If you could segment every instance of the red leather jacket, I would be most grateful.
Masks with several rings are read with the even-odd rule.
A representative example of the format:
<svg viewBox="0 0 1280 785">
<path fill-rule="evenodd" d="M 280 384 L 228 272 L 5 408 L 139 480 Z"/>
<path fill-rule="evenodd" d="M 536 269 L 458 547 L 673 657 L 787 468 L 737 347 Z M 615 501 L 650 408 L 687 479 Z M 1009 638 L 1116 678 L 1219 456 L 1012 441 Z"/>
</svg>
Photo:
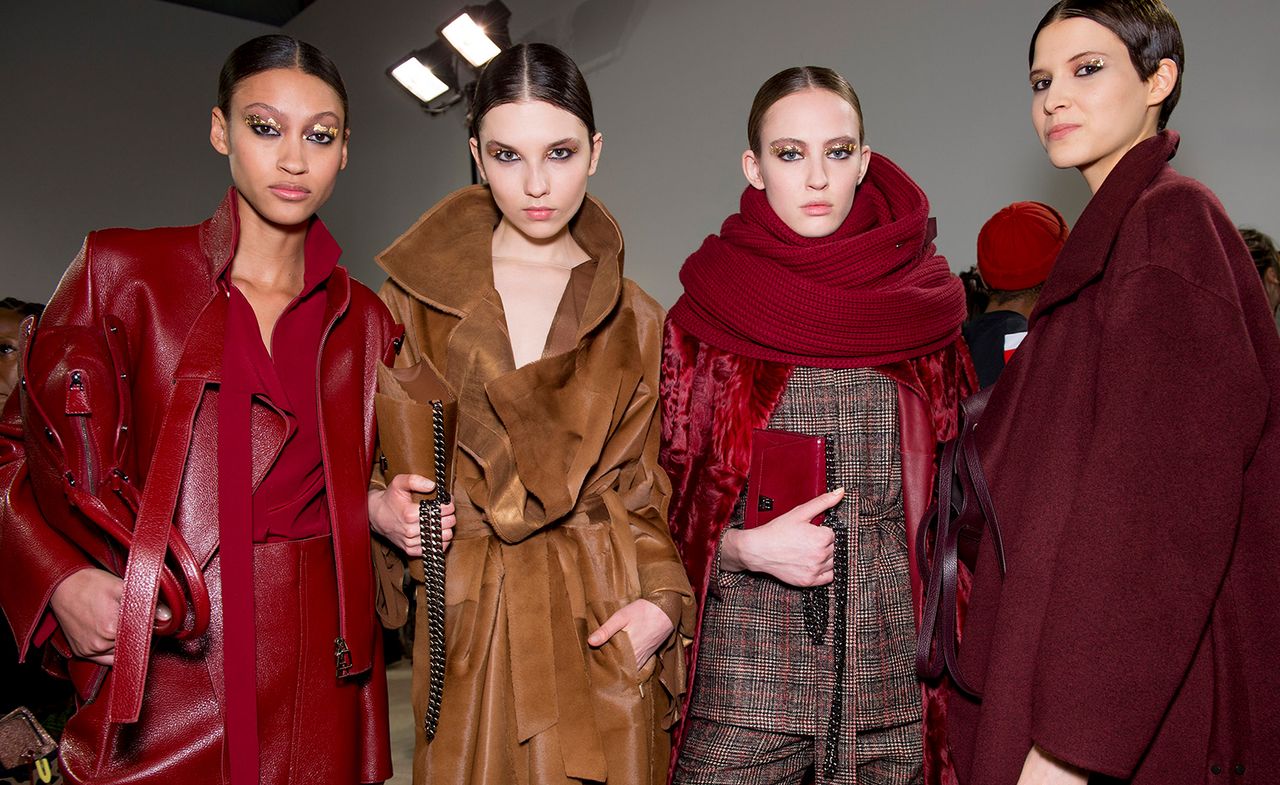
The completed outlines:
<svg viewBox="0 0 1280 785">
<path fill-rule="evenodd" d="M 113 315 L 123 324 L 129 351 L 133 416 L 130 436 L 136 457 L 137 484 L 180 480 L 173 523 L 206 571 L 217 547 L 217 409 L 227 297 L 218 280 L 234 255 L 237 241 L 236 196 L 232 188 L 213 217 L 199 225 L 145 230 L 111 229 L 90 234 L 45 311 L 41 325 L 101 325 L 104 316 Z M 327 492 L 337 570 L 339 630 L 351 660 L 344 676 L 383 683 L 379 626 L 376 622 L 366 497 L 375 439 L 373 401 L 376 363 L 391 357 L 396 328 L 390 314 L 374 294 L 338 266 L 326 282 L 325 326 L 316 378 Z M 22 658 L 57 627 L 47 605 L 54 590 L 67 575 L 92 564 L 82 552 L 46 524 L 39 512 L 24 457 L 16 394 L 0 430 L 0 606 L 13 630 Z M 199 405 L 189 419 L 190 441 L 184 460 L 158 457 L 156 448 L 171 391 L 185 380 L 196 380 L 202 390 Z M 252 411 L 254 484 L 264 476 L 289 435 L 285 419 L 272 408 L 255 404 Z M 369 707 L 368 749 L 386 748 L 386 705 Z M 220 654 L 220 645 L 195 645 L 200 656 Z M 149 696 L 160 680 L 153 671 L 145 684 Z M 371 772 L 390 770 L 384 761 L 366 765 Z M 187 689 L 187 685 L 163 685 L 163 689 Z M 280 651 L 281 657 L 296 657 L 296 652 Z"/>
<path fill-rule="evenodd" d="M 751 429 L 766 426 L 790 378 L 793 366 L 749 358 L 710 346 L 668 320 L 664 333 L 662 380 L 663 419 L 661 463 L 673 482 L 669 521 L 672 534 L 699 599 L 699 632 L 711 568 L 720 537 L 745 484 L 750 461 Z M 908 544 L 914 545 L 921 519 L 932 500 L 939 444 L 956 436 L 958 403 L 978 387 L 964 341 L 960 340 L 928 355 L 876 368 L 897 383 L 898 393 L 904 512 Z M 929 785 L 955 783 L 944 738 L 946 702 L 943 684 L 923 684 L 925 782 Z M 917 626 L 920 622 L 923 588 L 914 547 L 908 547 L 913 599 Z M 691 694 L 700 640 L 695 636 L 689 658 L 687 701 Z M 684 737 L 681 725 L 673 748 L 672 771 Z"/>
</svg>

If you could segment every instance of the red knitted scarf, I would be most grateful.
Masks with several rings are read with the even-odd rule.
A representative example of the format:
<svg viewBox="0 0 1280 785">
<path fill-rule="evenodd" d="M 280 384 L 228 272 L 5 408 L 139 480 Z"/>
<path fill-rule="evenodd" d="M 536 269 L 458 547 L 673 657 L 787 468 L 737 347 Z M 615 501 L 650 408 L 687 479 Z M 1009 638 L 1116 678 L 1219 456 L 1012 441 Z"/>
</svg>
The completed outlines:
<svg viewBox="0 0 1280 785">
<path fill-rule="evenodd" d="M 923 191 L 902 169 L 878 153 L 872 159 L 849 216 L 834 234 L 820 238 L 804 238 L 790 229 L 768 205 L 764 192 L 748 186 L 741 199 L 740 212 L 726 219 L 719 235 L 711 235 L 687 260 L 679 275 L 686 291 L 670 311 L 670 318 L 679 326 L 714 347 L 753 358 L 812 367 L 873 367 L 932 353 L 957 339 L 965 313 L 964 285 L 951 273 L 945 258 L 937 254 L 929 228 L 929 203 Z"/>
</svg>

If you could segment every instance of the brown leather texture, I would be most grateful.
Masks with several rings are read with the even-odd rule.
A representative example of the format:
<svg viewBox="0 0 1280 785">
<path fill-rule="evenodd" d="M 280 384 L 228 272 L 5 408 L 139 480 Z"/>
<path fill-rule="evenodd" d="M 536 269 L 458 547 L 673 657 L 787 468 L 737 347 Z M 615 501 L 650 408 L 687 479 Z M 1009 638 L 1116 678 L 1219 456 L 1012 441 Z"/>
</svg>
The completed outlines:
<svg viewBox="0 0 1280 785">
<path fill-rule="evenodd" d="M 459 399 L 454 492 L 458 523 L 447 557 L 446 612 L 447 667 L 438 731 L 428 744 L 421 727 L 427 695 L 425 665 L 415 657 L 413 702 L 418 723 L 413 782 L 495 785 L 521 781 L 560 782 L 568 778 L 626 785 L 664 782 L 669 740 L 685 680 L 682 636 L 692 633 L 692 592 L 666 526 L 667 477 L 658 466 L 658 375 L 662 311 L 621 273 L 622 238 L 614 220 L 598 201 L 588 197 L 572 227 L 574 238 L 595 262 L 574 269 L 541 360 L 515 368 L 504 313 L 492 279 L 492 231 L 500 217 L 486 188 L 476 186 L 447 197 L 378 258 L 391 277 L 381 293 L 407 334 L 395 366 L 406 369 L 425 362 L 439 373 Z M 586 644 L 585 637 L 620 607 L 643 596 L 671 614 L 678 629 L 640 672 L 625 631 L 596 649 Z M 377 563 L 386 573 L 381 607 L 389 623 L 403 622 L 406 603 L 399 597 L 404 561 L 386 547 Z M 429 419 L 412 424 L 428 439 Z"/>
<path fill-rule="evenodd" d="M 765 524 L 800 504 L 806 502 L 827 491 L 826 459 L 826 438 L 774 429 L 758 428 L 753 430 L 751 446 L 751 465 L 747 481 L 748 495 L 744 528 L 749 529 Z M 826 513 L 821 513 L 810 520 L 813 525 L 821 525 Z"/>
<path fill-rule="evenodd" d="M 222 721 L 220 709 L 221 657 L 217 628 L 188 640 L 153 637 L 151 625 L 160 565 L 167 551 L 169 527 L 186 541 L 209 586 L 215 616 L 221 599 L 215 587 L 217 536 L 217 406 L 227 299 L 218 282 L 235 249 L 235 194 L 233 189 L 211 219 L 197 226 L 142 230 L 114 229 L 91 233 L 43 315 L 42 326 L 96 328 L 107 316 L 118 319 L 129 354 L 131 479 L 146 493 L 164 496 L 136 525 L 161 533 L 143 553 L 132 553 L 126 572 L 122 619 L 149 620 L 121 626 L 116 651 L 143 653 L 142 670 L 115 669 L 104 678 L 102 698 L 83 706 L 67 725 L 62 756 L 72 782 L 221 783 Z M 326 284 L 326 323 L 316 380 L 337 577 L 336 618 L 351 655 L 351 677 L 375 692 L 384 677 L 375 618 L 366 495 L 373 453 L 375 368 L 392 343 L 393 322 L 375 296 L 337 267 Z M 0 603 L 24 657 L 36 636 L 54 628 L 48 598 L 63 578 L 95 561 L 44 519 L 42 482 L 29 478 L 18 407 L 10 405 L 0 428 Z M 251 415 L 254 444 L 252 474 L 255 485 L 265 475 L 288 436 L 287 423 L 277 411 L 255 401 Z M 359 781 L 380 781 L 390 774 L 385 712 L 362 713 L 360 736 L 381 740 L 360 753 Z M 123 718 L 140 696 L 138 722 L 119 724 L 109 720 Z M 130 581 L 135 560 L 156 569 L 139 569 L 141 581 Z M 296 659 L 298 653 L 280 648 L 269 656 Z M 329 678 L 333 678 L 333 641 L 328 642 Z M 194 402 L 174 391 L 196 389 Z M 179 408 L 168 405 L 173 397 L 185 401 Z M 114 683 L 126 676 L 128 681 L 116 692 Z"/>
<path fill-rule="evenodd" d="M 0 719 L 0 768 L 13 769 L 30 765 L 53 752 L 57 745 L 29 709 L 20 706 Z"/>
</svg>

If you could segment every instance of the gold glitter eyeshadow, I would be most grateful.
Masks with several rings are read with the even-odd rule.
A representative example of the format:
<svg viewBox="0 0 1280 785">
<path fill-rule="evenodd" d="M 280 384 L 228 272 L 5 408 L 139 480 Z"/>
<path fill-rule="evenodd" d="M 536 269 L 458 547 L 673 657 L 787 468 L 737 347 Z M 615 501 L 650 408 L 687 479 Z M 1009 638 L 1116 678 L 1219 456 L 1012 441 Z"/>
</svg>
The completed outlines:
<svg viewBox="0 0 1280 785">
<path fill-rule="evenodd" d="M 320 123 L 315 123 L 310 131 L 313 133 L 324 133 L 336 138 L 339 133 L 338 127 L 326 126 Z"/>
<path fill-rule="evenodd" d="M 777 145 L 770 145 L 769 151 L 775 156 L 780 156 L 787 153 L 801 154 L 802 152 L 798 146 L 792 145 L 779 146 Z"/>
<path fill-rule="evenodd" d="M 834 145 L 828 148 L 824 152 L 824 154 L 829 155 L 835 152 L 844 152 L 851 156 L 859 150 L 859 144 L 855 143 L 844 143 L 842 144 Z"/>
<path fill-rule="evenodd" d="M 245 117 L 246 124 L 250 127 L 265 126 L 273 128 L 277 131 L 281 130 L 280 124 L 273 118 L 265 118 L 257 114 L 251 114 Z"/>
</svg>

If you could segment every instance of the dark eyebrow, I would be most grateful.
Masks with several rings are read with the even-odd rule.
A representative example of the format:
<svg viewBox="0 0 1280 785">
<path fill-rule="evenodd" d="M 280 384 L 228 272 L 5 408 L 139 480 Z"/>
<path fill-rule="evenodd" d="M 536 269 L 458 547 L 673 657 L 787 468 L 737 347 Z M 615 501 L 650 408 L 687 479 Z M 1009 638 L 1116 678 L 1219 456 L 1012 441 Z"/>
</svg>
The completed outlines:
<svg viewBox="0 0 1280 785">
<path fill-rule="evenodd" d="M 550 150 L 574 144 L 578 144 L 580 140 L 575 137 L 565 137 L 565 138 L 554 141 L 546 145 L 546 149 Z M 511 150 L 515 150 L 516 146 L 501 141 L 497 139 L 491 139 L 486 142 L 486 149 L 491 149 L 497 147 L 503 148 Z"/>
</svg>

